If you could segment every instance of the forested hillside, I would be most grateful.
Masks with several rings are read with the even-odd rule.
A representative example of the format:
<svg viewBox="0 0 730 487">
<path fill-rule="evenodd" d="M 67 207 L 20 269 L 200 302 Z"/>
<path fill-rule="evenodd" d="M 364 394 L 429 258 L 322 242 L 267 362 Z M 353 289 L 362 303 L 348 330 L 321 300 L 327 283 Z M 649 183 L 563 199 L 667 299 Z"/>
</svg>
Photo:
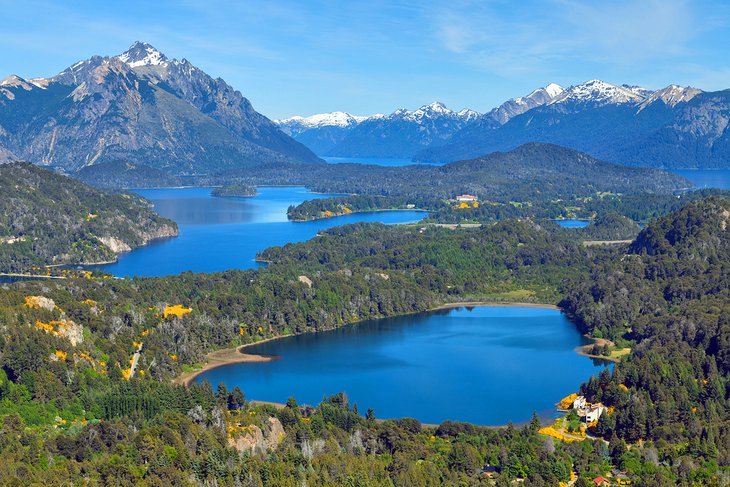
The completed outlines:
<svg viewBox="0 0 730 487">
<path fill-rule="evenodd" d="M 153 239 L 177 235 L 177 224 L 152 212 L 149 203 L 132 194 L 114 195 L 92 188 L 74 180 L 25 163 L 0 164 L 0 271 L 7 272 L 28 271 L 31 267 L 55 264 L 66 264 L 114 260 L 116 253 L 143 245 Z"/>
<path fill-rule="evenodd" d="M 615 415 L 602 417 L 596 429 L 598 433 L 608 438 L 615 436 L 628 443 L 651 441 L 660 461 L 673 450 L 682 457 L 678 462 L 680 475 L 691 477 L 699 462 L 716 462 L 720 465 L 730 464 L 730 429 L 728 422 L 730 390 L 730 203 L 726 199 L 713 198 L 688 205 L 679 211 L 650 224 L 631 245 L 627 254 L 596 264 L 589 279 L 581 278 L 568 282 L 562 304 L 582 329 L 593 336 L 633 343 L 633 353 L 610 373 L 591 380 L 581 388 L 591 400 L 599 400 L 615 407 Z"/>
<path fill-rule="evenodd" d="M 315 191 L 324 192 L 388 196 L 452 198 L 465 193 L 500 202 L 546 200 L 558 198 L 595 196 L 596 192 L 625 193 L 667 193 L 691 187 L 691 183 L 680 176 L 659 170 L 627 167 L 598 160 L 584 153 L 551 144 L 529 143 L 508 152 L 496 152 L 470 160 L 456 162 L 442 166 L 416 165 L 395 167 L 354 164 L 313 165 L 305 170 L 285 167 L 273 168 L 265 173 L 250 171 L 245 169 L 230 171 L 224 175 L 226 184 L 235 178 L 247 184 L 285 184 L 304 185 Z"/>
<path fill-rule="evenodd" d="M 258 485 L 509 485 L 518 478 L 531 487 L 570 481 L 572 469 L 579 486 L 619 468 L 636 485 L 724 485 L 728 478 L 729 325 L 730 205 L 724 198 L 697 201 L 645 227 L 631 246 L 620 248 L 584 247 L 575 234 L 550 224 L 511 220 L 473 230 L 361 224 L 335 228 L 310 241 L 267 250 L 260 255 L 271 263 L 259 270 L 136 279 L 74 279 L 52 282 L 23 282 L 4 286 L 0 292 L 0 429 L 0 447 L 6 460 L 0 467 L 0 477 L 20 483 L 61 483 L 68 478 L 103 483 Z M 326 330 L 356 320 L 428 309 L 439 303 L 480 299 L 512 301 L 516 298 L 561 303 L 583 330 L 632 351 L 612 369 L 580 387 L 587 396 L 613 407 L 588 433 L 604 437 L 569 444 L 539 434 L 537 419 L 523 428 L 492 430 L 448 421 L 434 429 L 407 419 L 377 423 L 377 412 L 350 404 L 344 394 L 331 397 L 315 408 L 298 406 L 293 398 L 282 410 L 247 404 L 242 391 L 204 385 L 187 388 L 171 385 L 169 379 L 203 361 L 209 351 L 284 334 Z M 489 475 L 478 472 L 487 463 Z"/>
</svg>

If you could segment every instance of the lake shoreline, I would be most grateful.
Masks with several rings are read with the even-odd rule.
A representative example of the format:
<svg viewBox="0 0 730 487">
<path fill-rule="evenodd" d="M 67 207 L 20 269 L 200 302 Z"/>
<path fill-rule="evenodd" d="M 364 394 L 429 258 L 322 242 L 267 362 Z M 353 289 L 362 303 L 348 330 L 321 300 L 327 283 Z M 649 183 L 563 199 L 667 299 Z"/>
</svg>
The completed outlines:
<svg viewBox="0 0 730 487">
<path fill-rule="evenodd" d="M 335 213 L 331 216 L 325 217 L 315 217 L 304 219 L 288 219 L 289 222 L 297 223 L 317 221 L 337 218 L 343 216 L 360 214 L 364 214 L 384 212 L 409 211 L 427 213 L 431 213 L 431 210 L 416 208 L 383 208 L 385 209 L 361 210 L 354 210 L 350 212 Z M 328 193 L 320 193 L 324 195 Z"/>
<path fill-rule="evenodd" d="M 585 334 L 582 336 L 592 342 L 585 345 L 579 346 L 574 349 L 576 354 L 593 359 L 604 360 L 613 363 L 619 363 L 621 359 L 609 356 L 591 354 L 590 351 L 595 345 L 613 347 L 616 345 L 608 339 L 591 337 L 589 334 Z"/>
<path fill-rule="evenodd" d="M 206 363 L 200 368 L 187 372 L 182 373 L 173 379 L 173 383 L 183 385 L 189 387 L 196 378 L 203 373 L 223 366 L 241 363 L 255 363 L 275 361 L 280 357 L 242 353 L 246 348 L 293 335 L 287 334 L 266 339 L 234 347 L 221 349 L 211 352 L 206 355 Z"/>
<path fill-rule="evenodd" d="M 224 366 L 242 363 L 258 363 L 278 360 L 280 356 L 272 356 L 244 353 L 245 349 L 257 345 L 296 335 L 288 334 L 268 338 L 255 342 L 235 347 L 222 349 L 209 353 L 206 357 L 207 361 L 203 367 L 181 374 L 173 379 L 173 383 L 189 387 L 198 377 L 204 373 Z M 426 312 L 464 308 L 487 307 L 514 307 L 563 311 L 560 307 L 555 304 L 527 302 L 500 302 L 478 301 L 449 302 L 430 308 Z M 587 353 L 594 344 L 603 345 L 612 343 L 604 339 L 597 339 L 586 335 L 582 335 L 592 343 L 577 347 L 573 350 L 577 355 L 595 359 L 603 359 L 613 362 L 619 361 L 608 357 L 598 357 Z M 283 403 L 254 399 L 249 399 L 250 404 L 261 406 L 270 406 L 280 410 L 287 406 Z M 493 429 L 505 429 L 509 424 L 478 425 L 478 426 Z M 438 424 L 421 423 L 423 428 L 438 428 Z M 398 418 L 379 418 L 375 421 L 382 422 L 396 419 Z M 344 326 L 353 325 L 367 320 L 359 320 Z M 527 424 L 525 422 L 516 424 Z M 423 312 L 411 313 L 418 314 Z"/>
<path fill-rule="evenodd" d="M 257 345 L 292 336 L 292 334 L 271 337 L 244 345 L 216 350 L 206 355 L 206 363 L 200 368 L 182 373 L 173 379 L 173 383 L 189 387 L 196 378 L 205 372 L 224 366 L 241 363 L 249 363 L 268 362 L 278 359 L 278 357 L 243 353 L 242 350 Z M 469 301 L 467 302 L 456 302 L 443 304 L 429 309 L 428 312 L 451 309 L 477 307 L 516 307 L 561 310 L 558 306 L 544 303 L 510 302 L 497 302 Z M 357 320 L 343 326 L 350 326 L 366 320 Z M 263 403 L 268 401 L 258 401 Z"/>
</svg>

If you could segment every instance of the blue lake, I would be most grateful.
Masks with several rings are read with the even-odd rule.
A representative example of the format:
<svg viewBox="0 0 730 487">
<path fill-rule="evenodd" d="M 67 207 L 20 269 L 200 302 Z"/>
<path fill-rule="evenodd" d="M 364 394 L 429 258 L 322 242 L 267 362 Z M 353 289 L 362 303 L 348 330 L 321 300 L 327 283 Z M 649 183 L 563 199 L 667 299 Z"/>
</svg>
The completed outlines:
<svg viewBox="0 0 730 487">
<path fill-rule="evenodd" d="M 222 381 L 230 388 L 240 386 L 247 398 L 284 403 L 291 395 L 301 403 L 316 405 L 325 396 L 344 390 L 363 415 L 368 408 L 373 408 L 378 418 L 414 417 L 425 423 L 437 423 L 449 419 L 491 425 L 527 421 L 535 410 L 543 417 L 555 416 L 555 403 L 602 368 L 591 359 L 576 354 L 574 348 L 586 342 L 562 313 L 557 310 L 511 306 L 463 308 L 364 322 L 327 332 L 289 337 L 248 347 L 246 353 L 279 356 L 272 362 L 236 364 L 210 370 L 198 377 L 196 381 L 207 380 L 215 386 Z"/>
<path fill-rule="evenodd" d="M 564 219 L 562 220 L 552 220 L 560 226 L 564 228 L 582 228 L 587 226 L 591 223 L 589 221 L 585 220 Z"/>
<path fill-rule="evenodd" d="M 426 213 L 415 211 L 400 211 L 353 214 L 329 219 L 306 222 L 291 222 L 287 220 L 287 208 L 309 199 L 330 197 L 335 195 L 312 193 L 303 187 L 260 187 L 258 196 L 246 198 L 223 198 L 211 196 L 211 188 L 172 188 L 141 190 L 135 191 L 153 203 L 156 212 L 179 223 L 180 235 L 175 238 L 160 240 L 120 256 L 116 263 L 89 268 L 99 268 L 119 277 L 175 275 L 185 271 L 210 272 L 259 267 L 254 258 L 258 252 L 269 247 L 307 240 L 323 230 L 335 226 L 364 221 L 390 224 L 412 222 L 422 219 Z"/>
<path fill-rule="evenodd" d="M 687 178 L 698 188 L 711 188 L 730 189 L 730 169 L 712 170 L 696 170 L 689 169 L 685 170 L 674 170 L 673 172 Z"/>
<path fill-rule="evenodd" d="M 445 163 L 433 162 L 414 162 L 410 159 L 392 158 L 381 158 L 359 157 L 345 157 L 323 156 L 319 156 L 324 160 L 330 164 L 344 164 L 348 163 L 353 164 L 362 164 L 397 167 L 417 164 L 434 165 L 442 165 Z"/>
</svg>

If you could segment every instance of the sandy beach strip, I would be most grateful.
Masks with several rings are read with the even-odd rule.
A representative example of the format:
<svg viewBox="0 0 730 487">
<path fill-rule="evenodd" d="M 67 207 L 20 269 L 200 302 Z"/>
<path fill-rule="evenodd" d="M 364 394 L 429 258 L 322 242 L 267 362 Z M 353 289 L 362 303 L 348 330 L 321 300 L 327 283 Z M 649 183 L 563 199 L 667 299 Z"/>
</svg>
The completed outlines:
<svg viewBox="0 0 730 487">
<path fill-rule="evenodd" d="M 183 373 L 174 379 L 172 383 L 188 386 L 201 374 L 205 372 L 222 366 L 241 363 L 247 363 L 268 362 L 276 360 L 280 357 L 274 356 L 268 356 L 253 354 L 248 354 L 243 351 L 249 347 L 285 337 L 291 335 L 281 335 L 283 336 L 272 337 L 267 339 L 233 348 L 222 349 L 209 353 L 206 357 L 206 363 L 200 368 L 187 372 Z"/>
</svg>

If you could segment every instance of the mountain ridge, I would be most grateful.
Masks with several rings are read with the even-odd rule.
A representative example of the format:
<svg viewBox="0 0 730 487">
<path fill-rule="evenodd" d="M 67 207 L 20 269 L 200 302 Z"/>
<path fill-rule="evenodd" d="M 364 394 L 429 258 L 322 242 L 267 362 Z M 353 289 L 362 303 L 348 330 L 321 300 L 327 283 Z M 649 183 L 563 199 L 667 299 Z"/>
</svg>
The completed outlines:
<svg viewBox="0 0 730 487">
<path fill-rule="evenodd" d="M 243 95 L 219 78 L 213 78 L 186 60 L 169 59 L 149 44 L 137 42 L 121 55 L 108 57 L 94 56 L 76 63 L 54 76 L 27 81 L 17 76 L 7 77 L 0 86 L 0 145 L 20 158 L 72 173 L 86 166 L 120 159 L 161 169 L 174 175 L 213 173 L 241 165 L 250 167 L 283 164 L 322 163 L 311 151 L 282 132 L 269 119 L 257 112 Z"/>
</svg>

